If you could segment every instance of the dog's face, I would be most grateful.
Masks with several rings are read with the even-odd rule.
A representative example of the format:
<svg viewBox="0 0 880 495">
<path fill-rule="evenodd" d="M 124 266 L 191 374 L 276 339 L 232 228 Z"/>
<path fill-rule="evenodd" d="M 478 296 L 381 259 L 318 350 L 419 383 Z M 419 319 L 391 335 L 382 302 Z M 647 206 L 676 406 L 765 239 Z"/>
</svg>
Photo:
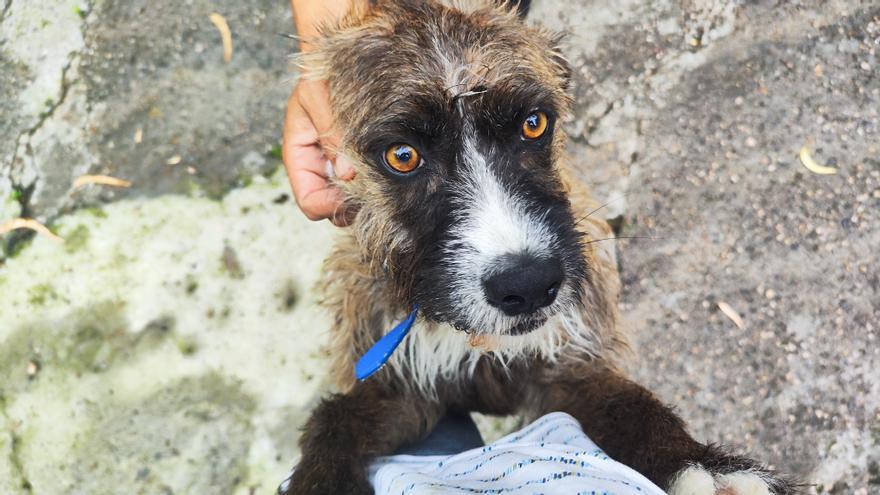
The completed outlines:
<svg viewBox="0 0 880 495">
<path fill-rule="evenodd" d="M 332 100 L 340 128 L 345 134 L 345 149 L 360 164 L 356 179 L 345 186 L 347 195 L 361 207 L 354 227 L 368 258 L 381 260 L 398 285 L 398 294 L 404 304 L 418 303 L 424 316 L 471 332 L 509 335 L 531 332 L 568 305 L 579 304 L 587 269 L 575 223 L 557 165 L 564 137 L 558 123 L 568 110 L 567 69 L 550 35 L 525 25 L 514 15 L 491 5 L 467 13 L 431 2 L 398 2 L 383 5 L 327 39 L 322 48 L 321 70 L 330 78 Z"/>
</svg>

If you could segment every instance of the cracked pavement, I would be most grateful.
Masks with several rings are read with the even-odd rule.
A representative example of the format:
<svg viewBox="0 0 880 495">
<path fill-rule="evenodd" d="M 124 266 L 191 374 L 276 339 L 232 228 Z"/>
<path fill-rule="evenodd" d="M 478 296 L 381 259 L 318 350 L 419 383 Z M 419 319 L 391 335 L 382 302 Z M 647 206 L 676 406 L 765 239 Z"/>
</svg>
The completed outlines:
<svg viewBox="0 0 880 495">
<path fill-rule="evenodd" d="M 325 225 L 306 224 L 293 208 L 274 155 L 293 74 L 288 64 L 292 26 L 285 2 L 111 0 L 99 2 L 5 0 L 0 18 L 0 221 L 24 214 L 42 220 L 70 239 L 66 248 L 16 235 L 4 237 L 0 265 L 0 371 L 13 377 L 0 385 L 0 493 L 117 493 L 118 483 L 143 493 L 245 492 L 271 489 L 295 454 L 296 428 L 324 385 L 320 350 L 322 320 L 313 312 L 309 283 L 331 236 Z M 677 408 L 701 440 L 731 444 L 809 482 L 809 493 L 880 495 L 880 147 L 880 1 L 534 0 L 530 20 L 567 33 L 566 52 L 573 66 L 575 114 L 567 126 L 579 178 L 590 184 L 629 240 L 618 241 L 625 287 L 621 311 L 636 340 L 632 374 Z M 70 189 L 74 178 L 98 172 L 132 180 L 132 189 Z M 224 65 L 219 36 L 207 17 L 213 11 L 227 16 L 233 34 L 234 58 Z M 818 162 L 839 169 L 834 175 L 813 175 L 797 159 L 805 144 Z M 740 327 L 718 308 L 727 304 L 743 319 Z M 229 277 L 227 246 L 232 254 L 241 277 Z M 305 313 L 309 325 L 292 319 L 290 306 Z M 273 388 L 266 376 L 283 377 L 286 388 Z M 62 423 L 45 410 L 54 408 L 68 415 Z M 55 440 L 56 457 L 40 456 Z M 169 434 L 156 432 L 167 415 Z M 84 456 L 100 468 L 85 469 Z"/>
</svg>

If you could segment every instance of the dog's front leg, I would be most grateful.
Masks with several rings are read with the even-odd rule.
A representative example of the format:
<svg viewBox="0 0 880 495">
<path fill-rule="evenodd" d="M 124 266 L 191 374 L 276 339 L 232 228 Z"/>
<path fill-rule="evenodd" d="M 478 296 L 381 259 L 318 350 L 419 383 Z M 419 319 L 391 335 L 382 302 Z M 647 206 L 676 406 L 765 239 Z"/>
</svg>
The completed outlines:
<svg viewBox="0 0 880 495">
<path fill-rule="evenodd" d="M 372 458 L 393 453 L 401 445 L 421 438 L 436 424 L 440 413 L 439 405 L 414 396 L 387 390 L 377 381 L 357 383 L 351 392 L 344 394 L 336 394 L 324 399 L 314 411 L 305 426 L 300 441 L 302 456 L 290 480 L 279 489 L 281 495 L 317 495 L 340 494 L 365 495 L 374 493 L 367 478 L 367 465 Z"/>
<path fill-rule="evenodd" d="M 719 447 L 699 443 L 686 431 L 683 421 L 669 408 L 656 399 L 651 392 L 600 363 L 594 363 L 553 373 L 535 391 L 540 414 L 556 411 L 567 412 L 578 420 L 587 435 L 611 457 L 635 469 L 673 495 L 787 495 L 800 493 L 795 485 L 766 469 L 759 463 L 747 458 L 730 454 Z"/>
</svg>

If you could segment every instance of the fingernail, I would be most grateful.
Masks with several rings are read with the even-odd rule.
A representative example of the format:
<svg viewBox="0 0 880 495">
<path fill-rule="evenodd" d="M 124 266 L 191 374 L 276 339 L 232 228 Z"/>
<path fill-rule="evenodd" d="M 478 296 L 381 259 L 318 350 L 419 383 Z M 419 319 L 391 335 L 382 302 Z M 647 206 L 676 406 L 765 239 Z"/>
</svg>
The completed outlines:
<svg viewBox="0 0 880 495">
<path fill-rule="evenodd" d="M 337 155 L 334 168 L 335 170 L 336 176 L 344 180 L 351 180 L 355 176 L 354 168 L 353 164 L 348 158 L 343 155 Z"/>
</svg>

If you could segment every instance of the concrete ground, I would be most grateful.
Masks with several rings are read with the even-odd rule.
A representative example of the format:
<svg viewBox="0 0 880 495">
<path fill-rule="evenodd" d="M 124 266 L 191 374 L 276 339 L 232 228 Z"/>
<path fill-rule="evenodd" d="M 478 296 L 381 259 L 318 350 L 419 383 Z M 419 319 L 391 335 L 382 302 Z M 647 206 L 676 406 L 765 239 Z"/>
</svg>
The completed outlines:
<svg viewBox="0 0 880 495">
<path fill-rule="evenodd" d="M 18 216 L 36 217 L 68 240 L 63 245 L 17 233 L 0 237 L 0 377 L 0 448 L 0 493 L 269 493 L 295 457 L 297 427 L 325 385 L 322 341 L 327 319 L 315 309 L 311 289 L 334 229 L 306 222 L 291 202 L 277 156 L 281 119 L 293 76 L 289 63 L 291 22 L 286 2 L 0 0 L 0 223 Z M 639 353 L 630 371 L 680 410 L 699 439 L 731 444 L 811 482 L 811 493 L 880 494 L 880 117 L 880 1 L 535 0 L 530 20 L 568 33 L 566 50 L 575 70 L 576 117 L 566 124 L 580 175 L 609 206 L 600 212 L 620 223 L 623 235 L 639 238 L 619 241 L 626 289 L 622 309 Z M 85 173 L 107 174 L 133 181 L 131 189 L 71 185 Z M 225 64 L 218 32 L 208 17 L 214 11 L 226 17 L 233 36 L 233 59 Z M 805 145 L 815 160 L 838 171 L 820 176 L 805 168 L 797 155 Z"/>
</svg>

